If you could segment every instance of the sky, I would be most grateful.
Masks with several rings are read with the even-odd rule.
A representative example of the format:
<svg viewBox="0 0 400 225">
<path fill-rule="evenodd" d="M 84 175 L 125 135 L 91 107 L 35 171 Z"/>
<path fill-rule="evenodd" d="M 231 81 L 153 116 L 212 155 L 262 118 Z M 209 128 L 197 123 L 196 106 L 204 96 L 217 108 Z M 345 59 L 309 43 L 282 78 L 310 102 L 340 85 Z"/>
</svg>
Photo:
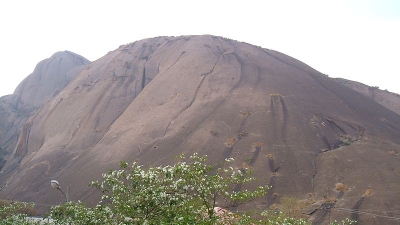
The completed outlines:
<svg viewBox="0 0 400 225">
<path fill-rule="evenodd" d="M 14 1 L 1 1 L 0 6 L 0 96 L 13 93 L 18 84 L 27 76 L 32 73 L 37 63 L 58 51 L 68 50 L 77 53 L 92 61 L 99 58 L 122 45 L 146 38 L 162 36 L 198 35 L 209 34 L 224 37 L 278 51 L 291 56 L 307 64 L 317 70 L 332 77 L 339 77 L 360 82 L 372 86 L 377 86 L 383 90 L 400 93 L 400 4 L 400 0 L 337 0 L 333 1 L 321 0 L 281 0 L 277 1 L 263 0 L 258 1 L 214 0 L 191 1 L 165 0 L 115 0 L 111 1 L 93 0 L 71 0 L 67 1 L 51 0 L 16 0 Z"/>
</svg>

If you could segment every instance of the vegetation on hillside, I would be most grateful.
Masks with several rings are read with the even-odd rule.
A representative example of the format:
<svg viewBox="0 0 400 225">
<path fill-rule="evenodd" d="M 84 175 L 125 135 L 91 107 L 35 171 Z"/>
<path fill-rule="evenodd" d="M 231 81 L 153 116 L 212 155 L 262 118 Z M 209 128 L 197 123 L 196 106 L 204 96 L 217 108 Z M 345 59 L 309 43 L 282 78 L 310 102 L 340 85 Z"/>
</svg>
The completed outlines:
<svg viewBox="0 0 400 225">
<path fill-rule="evenodd" d="M 147 169 L 135 162 L 131 165 L 125 162 L 121 162 L 121 170 L 111 170 L 103 176 L 103 180 L 99 182 L 92 182 L 90 185 L 99 189 L 103 194 L 101 201 L 94 207 L 88 207 L 80 202 L 68 202 L 63 205 L 53 207 L 48 217 L 52 220 L 45 220 L 40 224 L 72 224 L 76 225 L 83 224 L 163 224 L 201 224 L 205 225 L 218 224 L 262 224 L 266 225 L 273 224 L 301 225 L 308 224 L 307 219 L 300 219 L 290 218 L 280 213 L 261 212 L 257 217 L 252 217 L 247 214 L 236 214 L 219 207 L 227 207 L 236 206 L 255 199 L 265 195 L 268 187 L 262 185 L 254 190 L 238 190 L 238 186 L 255 180 L 250 176 L 251 172 L 243 168 L 238 170 L 228 165 L 234 159 L 226 159 L 224 165 L 214 167 L 206 164 L 206 158 L 193 154 L 187 162 L 182 155 L 181 161 L 172 166 L 154 167 Z M 17 224 L 39 224 L 28 219 L 24 213 L 20 213 L 14 208 L 19 206 L 15 204 L 10 204 L 0 208 L 0 216 L 3 216 L 0 225 Z M 353 224 L 349 219 L 340 224 Z M 16 213 L 7 213 L 11 210 Z"/>
</svg>

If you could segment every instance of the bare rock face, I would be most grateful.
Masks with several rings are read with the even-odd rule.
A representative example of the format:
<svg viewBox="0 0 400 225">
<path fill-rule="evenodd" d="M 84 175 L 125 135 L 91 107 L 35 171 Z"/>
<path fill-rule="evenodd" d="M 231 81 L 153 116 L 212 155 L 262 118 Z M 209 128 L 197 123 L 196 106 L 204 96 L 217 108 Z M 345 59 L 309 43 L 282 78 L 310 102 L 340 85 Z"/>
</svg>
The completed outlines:
<svg viewBox="0 0 400 225">
<path fill-rule="evenodd" d="M 77 73 L 71 76 L 67 75 L 70 70 L 76 67 L 87 64 L 90 62 L 83 57 L 68 51 L 63 52 L 58 52 L 54 54 L 49 58 L 42 61 L 38 64 L 32 74 L 22 81 L 15 90 L 14 94 L 20 97 L 20 101 L 24 104 L 29 106 L 35 109 L 43 105 L 43 103 L 53 97 L 71 81 Z"/>
<path fill-rule="evenodd" d="M 64 52 L 58 52 L 49 58 L 42 61 L 38 64 L 32 74 L 23 80 L 16 89 L 14 94 L 1 97 L 0 100 L 0 170 L 4 166 L 7 157 L 15 148 L 21 128 L 23 128 L 25 123 L 31 115 L 47 101 L 55 95 L 80 73 L 84 65 L 90 62 L 81 56 L 71 52 L 66 51 Z M 22 157 L 25 155 L 20 152 L 12 157 Z"/>
<path fill-rule="evenodd" d="M 26 120 L 29 115 L 23 108 L 18 108 L 18 96 L 14 95 L 8 95 L 0 98 L 0 169 L 3 168 L 6 161 L 6 157 L 14 147 L 18 137 L 17 127 L 21 127 Z"/>
<path fill-rule="evenodd" d="M 163 165 L 174 162 L 174 157 L 182 153 L 189 155 L 197 151 L 201 155 L 207 154 L 212 163 L 231 157 L 235 158 L 236 168 L 251 168 L 258 179 L 255 185 L 267 184 L 271 187 L 265 200 L 247 207 L 260 207 L 267 209 L 285 195 L 320 202 L 335 199 L 332 204 L 345 208 L 364 210 L 372 209 L 400 211 L 400 203 L 392 196 L 400 196 L 399 183 L 400 116 L 359 93 L 318 72 L 300 61 L 278 52 L 223 38 L 211 36 L 185 36 L 181 37 L 163 37 L 148 39 L 121 46 L 90 65 L 25 123 L 14 152 L 14 156 L 25 155 L 7 161 L 0 178 L 5 187 L 0 192 L 0 197 L 49 204 L 62 203 L 63 199 L 50 185 L 50 180 L 56 179 L 65 187 L 70 185 L 70 199 L 91 203 L 96 202 L 99 193 L 86 185 L 91 181 L 101 179 L 101 174 L 111 168 L 117 168 L 121 160 L 138 161 L 147 166 Z M 322 210 L 313 210 L 311 217 L 316 221 L 325 221 L 328 215 Z M 332 211 L 331 219 L 356 216 L 346 212 Z M 386 222 L 361 215 L 358 219 L 365 223 Z M 349 188 L 338 189 L 336 183 L 341 183 Z M 373 189 L 373 194 L 365 195 L 367 188 Z"/>
<path fill-rule="evenodd" d="M 354 81 L 344 79 L 340 78 L 336 78 L 335 80 L 340 83 L 364 95 L 368 97 L 387 108 L 398 114 L 400 114 L 400 95 L 395 93 L 390 92 L 386 90 L 381 90 L 377 87 L 374 87 L 370 86 Z"/>
</svg>

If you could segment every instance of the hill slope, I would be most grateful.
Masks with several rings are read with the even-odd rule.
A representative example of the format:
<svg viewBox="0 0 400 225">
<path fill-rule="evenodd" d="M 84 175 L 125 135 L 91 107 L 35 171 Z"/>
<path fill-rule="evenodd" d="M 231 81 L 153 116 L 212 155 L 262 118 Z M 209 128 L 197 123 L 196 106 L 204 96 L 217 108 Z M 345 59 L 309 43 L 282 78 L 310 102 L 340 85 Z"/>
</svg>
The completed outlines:
<svg viewBox="0 0 400 225">
<path fill-rule="evenodd" d="M 4 96 L 0 98 L 0 170 L 4 166 L 7 156 L 13 151 L 22 127 L 31 115 L 47 101 L 53 97 L 69 83 L 73 79 L 79 74 L 85 64 L 90 62 L 83 57 L 68 51 L 54 53 L 50 58 L 39 62 L 34 71 L 21 82 L 12 95 Z"/>
<path fill-rule="evenodd" d="M 397 113 L 398 114 L 400 114 L 400 95 L 395 93 L 390 92 L 386 90 L 381 90 L 377 87 L 374 87 L 370 86 L 354 81 L 344 79 L 340 78 L 335 78 L 336 81 L 362 94 L 368 97 L 387 108 Z"/>
<path fill-rule="evenodd" d="M 25 135 L 21 134 L 14 154 L 19 156 L 7 161 L 0 177 L 6 184 L 0 196 L 45 204 L 55 204 L 63 202 L 58 192 L 50 189 L 49 180 L 56 179 L 64 186 L 71 185 L 70 199 L 91 202 L 98 196 L 96 190 L 86 187 L 90 181 L 100 179 L 100 173 L 117 167 L 120 160 L 138 161 L 148 166 L 172 163 L 174 157 L 182 153 L 190 154 L 194 152 L 208 155 L 213 163 L 229 157 L 236 158 L 236 167 L 251 167 L 258 178 L 257 184 L 268 184 L 272 186 L 266 199 L 256 205 L 262 208 L 268 208 L 283 196 L 288 195 L 303 199 L 309 197 L 322 201 L 327 198 L 337 198 L 336 206 L 344 208 L 400 211 L 400 204 L 393 196 L 400 196 L 399 184 L 400 178 L 398 150 L 400 143 L 400 116 L 359 93 L 344 86 L 297 60 L 278 52 L 223 38 L 211 36 L 185 36 L 181 37 L 163 37 L 148 39 L 121 46 L 93 63 L 84 70 L 57 95 L 41 108 L 30 120 Z M 382 222 L 378 219 L 332 211 L 332 218 L 353 217 L 370 224 Z M 326 219 L 326 212 L 318 210 L 312 215 L 317 222 Z M 344 183 L 349 188 L 343 194 L 334 189 L 337 183 Z M 373 190 L 372 196 L 362 197 L 368 187 Z"/>
</svg>

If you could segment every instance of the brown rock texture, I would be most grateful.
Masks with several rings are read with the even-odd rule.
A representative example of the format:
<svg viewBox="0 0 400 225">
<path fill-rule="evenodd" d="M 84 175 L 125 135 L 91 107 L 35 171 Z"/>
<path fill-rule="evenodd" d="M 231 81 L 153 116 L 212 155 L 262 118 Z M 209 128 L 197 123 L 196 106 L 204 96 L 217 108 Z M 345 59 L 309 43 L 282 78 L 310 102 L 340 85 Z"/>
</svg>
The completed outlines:
<svg viewBox="0 0 400 225">
<path fill-rule="evenodd" d="M 64 188 L 70 186 L 69 196 L 71 200 L 81 200 L 89 204 L 97 201 L 99 194 L 96 190 L 87 186 L 90 181 L 101 179 L 101 174 L 111 168 L 117 168 L 121 159 L 128 162 L 137 161 L 147 166 L 163 165 L 175 162 L 174 157 L 182 153 L 189 155 L 197 151 L 200 155 L 207 154 L 211 163 L 231 157 L 235 158 L 235 167 L 239 169 L 245 166 L 251 168 L 258 179 L 254 185 L 267 184 L 271 187 L 265 199 L 244 207 L 268 209 L 272 204 L 279 203 L 281 196 L 292 196 L 302 199 L 310 198 L 322 202 L 335 199 L 332 204 L 337 207 L 361 210 L 379 210 L 383 212 L 400 211 L 400 203 L 394 196 L 400 196 L 400 171 L 398 154 L 400 150 L 400 116 L 359 93 L 318 72 L 300 61 L 278 52 L 216 36 L 185 36 L 181 37 L 161 37 L 143 40 L 119 47 L 91 64 L 53 98 L 37 111 L 25 125 L 14 152 L 14 160 L 8 160 L 0 176 L 4 187 L 0 194 L 0 198 L 16 199 L 52 205 L 62 203 L 63 199 L 59 192 L 50 186 L 50 180 L 57 179 Z M 332 211 L 330 217 L 337 220 L 347 217 L 356 217 L 365 224 L 381 224 L 389 222 L 383 218 L 377 218 L 340 211 Z M 324 210 L 313 209 L 311 219 L 321 223 L 328 219 Z M 347 186 L 345 193 L 335 189 L 337 182 Z M 374 190 L 372 195 L 364 196 L 367 187 Z"/>
<path fill-rule="evenodd" d="M 44 105 L 44 103 L 53 97 L 81 72 L 84 65 L 90 62 L 83 57 L 68 51 L 56 53 L 49 58 L 42 61 L 37 65 L 34 71 L 19 84 L 14 93 L 0 98 L 0 169 L 4 166 L 6 159 L 16 146 L 17 140 L 22 128 L 22 136 L 29 134 L 29 123 L 25 124 L 29 117 L 35 113 L 37 109 Z M 20 158 L 24 156 L 24 151 L 17 150 L 14 157 Z"/>
<path fill-rule="evenodd" d="M 338 82 L 368 97 L 387 108 L 398 114 L 400 114 L 400 96 L 399 94 L 390 92 L 386 90 L 380 90 L 379 87 L 375 87 L 366 85 L 355 81 L 348 80 L 340 78 L 339 78 L 334 79 Z"/>
</svg>

